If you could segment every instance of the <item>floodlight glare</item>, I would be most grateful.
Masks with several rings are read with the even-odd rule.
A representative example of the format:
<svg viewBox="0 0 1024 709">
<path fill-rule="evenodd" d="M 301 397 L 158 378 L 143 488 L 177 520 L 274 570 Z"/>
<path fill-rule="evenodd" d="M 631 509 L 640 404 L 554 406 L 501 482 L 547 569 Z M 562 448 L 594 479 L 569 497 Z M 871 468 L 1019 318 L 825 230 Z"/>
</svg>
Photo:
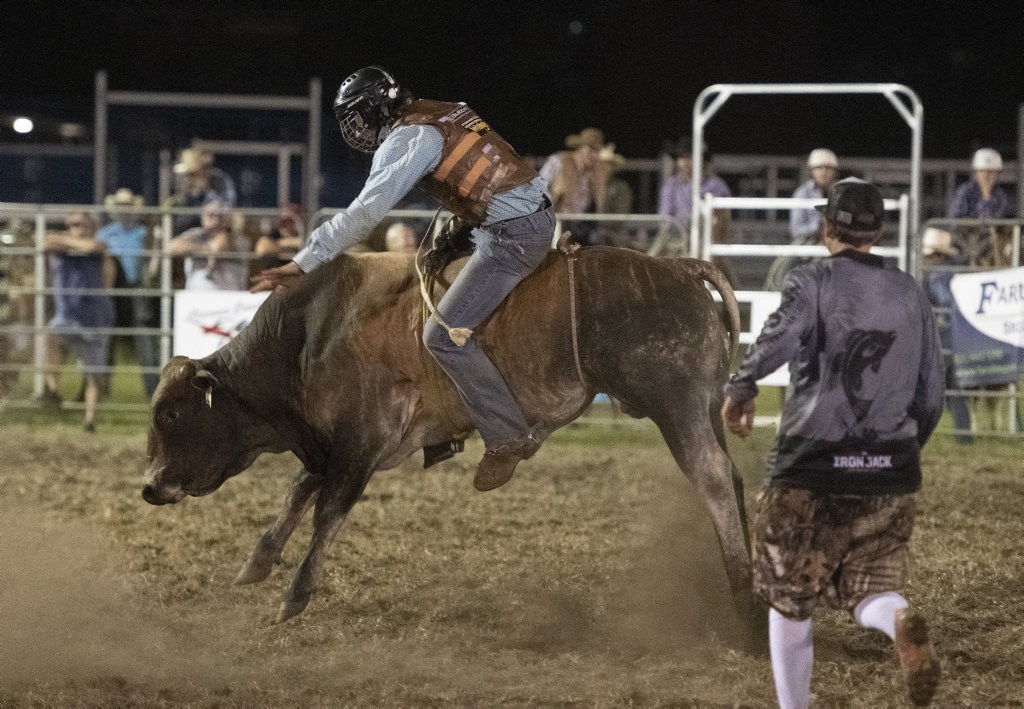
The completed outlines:
<svg viewBox="0 0 1024 709">
<path fill-rule="evenodd" d="M 24 117 L 19 117 L 14 119 L 12 126 L 17 133 L 26 134 L 31 132 L 34 127 L 33 121 L 31 119 Z"/>
</svg>

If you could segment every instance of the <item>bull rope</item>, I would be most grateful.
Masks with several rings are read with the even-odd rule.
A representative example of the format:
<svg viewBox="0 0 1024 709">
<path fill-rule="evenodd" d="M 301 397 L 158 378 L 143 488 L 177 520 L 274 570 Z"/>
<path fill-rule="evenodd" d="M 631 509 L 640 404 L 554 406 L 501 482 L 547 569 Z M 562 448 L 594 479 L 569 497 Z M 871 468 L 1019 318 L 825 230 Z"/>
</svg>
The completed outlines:
<svg viewBox="0 0 1024 709">
<path fill-rule="evenodd" d="M 579 243 L 570 243 L 571 232 L 565 231 L 560 235 L 557 245 L 558 250 L 566 256 L 570 310 L 570 320 L 574 363 L 580 384 L 586 389 L 586 380 L 584 376 L 580 355 L 578 332 L 578 318 L 576 300 L 576 283 L 574 267 L 580 248 Z M 444 321 L 437 310 L 430 295 L 426 277 L 421 266 L 421 257 L 423 246 L 428 240 L 424 239 L 419 248 L 414 263 L 419 282 L 421 296 L 427 310 L 448 333 L 453 342 L 458 346 L 464 346 L 473 333 L 471 329 L 463 327 L 453 328 Z M 428 231 L 432 231 L 440 209 L 435 214 Z"/>
<path fill-rule="evenodd" d="M 557 246 L 559 251 L 566 255 L 570 308 L 570 320 L 574 361 L 578 377 L 582 386 L 586 389 L 586 382 L 583 374 L 578 341 L 578 322 L 576 302 L 576 289 L 574 269 L 574 264 L 577 259 L 580 248 L 579 243 L 570 243 L 571 232 L 565 231 L 560 235 Z"/>
<path fill-rule="evenodd" d="M 421 257 L 424 245 L 430 240 L 424 238 L 418 249 L 414 263 L 419 282 L 421 296 L 427 308 L 437 321 L 448 333 L 453 343 L 460 347 L 464 346 L 473 333 L 471 329 L 463 327 L 454 328 L 447 324 L 436 308 L 429 293 L 425 275 L 421 265 Z M 426 233 L 432 232 L 436 221 L 441 209 L 437 209 Z"/>
<path fill-rule="evenodd" d="M 439 367 L 437 363 L 427 351 L 421 339 L 419 350 L 426 374 L 437 395 L 441 414 L 448 426 L 449 432 L 453 439 L 460 440 L 466 436 L 457 423 L 457 413 L 446 396 L 438 373 Z M 447 326 L 438 314 L 429 295 L 429 291 L 433 288 L 433 275 L 429 286 L 425 283 L 426 278 L 421 267 L 424 244 L 433 240 L 425 237 L 421 242 L 414 260 L 414 266 L 419 279 L 421 296 L 423 303 L 421 307 L 421 321 L 424 329 L 430 314 L 434 314 L 438 322 L 446 328 L 451 336 L 452 329 Z M 428 235 L 434 231 L 434 226 L 442 209 L 438 209 L 426 231 Z M 456 344 L 460 346 L 465 345 L 465 341 Z"/>
</svg>

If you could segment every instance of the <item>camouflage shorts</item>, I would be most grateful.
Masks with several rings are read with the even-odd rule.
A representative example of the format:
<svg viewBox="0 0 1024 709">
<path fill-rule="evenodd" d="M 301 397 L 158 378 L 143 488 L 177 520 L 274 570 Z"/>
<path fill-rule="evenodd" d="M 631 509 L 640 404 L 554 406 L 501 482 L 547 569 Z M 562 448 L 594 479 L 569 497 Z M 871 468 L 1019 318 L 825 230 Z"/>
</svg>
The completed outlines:
<svg viewBox="0 0 1024 709">
<path fill-rule="evenodd" d="M 876 593 L 902 590 L 909 566 L 909 542 L 915 514 L 915 499 L 913 494 L 868 496 L 830 494 L 794 488 L 768 487 L 759 495 L 753 533 L 753 577 L 755 593 L 785 617 L 796 620 L 808 618 L 821 600 L 832 608 L 851 611 L 866 597 Z"/>
</svg>

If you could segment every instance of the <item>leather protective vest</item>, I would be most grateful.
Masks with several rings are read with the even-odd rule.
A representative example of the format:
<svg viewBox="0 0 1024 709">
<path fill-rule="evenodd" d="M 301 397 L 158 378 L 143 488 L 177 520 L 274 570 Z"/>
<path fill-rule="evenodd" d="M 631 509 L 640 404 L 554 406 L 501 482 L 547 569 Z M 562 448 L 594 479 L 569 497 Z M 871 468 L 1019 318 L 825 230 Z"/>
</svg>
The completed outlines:
<svg viewBox="0 0 1024 709">
<path fill-rule="evenodd" d="M 424 100 L 420 99 L 410 104 L 395 125 L 421 124 L 434 126 L 441 131 L 444 141 L 441 158 L 436 169 L 422 178 L 417 184 L 419 188 L 436 199 L 454 214 L 474 224 L 480 224 L 485 218 L 488 205 L 493 195 L 513 189 L 534 179 L 538 174 L 500 135 L 495 132 L 467 104 Z"/>
</svg>

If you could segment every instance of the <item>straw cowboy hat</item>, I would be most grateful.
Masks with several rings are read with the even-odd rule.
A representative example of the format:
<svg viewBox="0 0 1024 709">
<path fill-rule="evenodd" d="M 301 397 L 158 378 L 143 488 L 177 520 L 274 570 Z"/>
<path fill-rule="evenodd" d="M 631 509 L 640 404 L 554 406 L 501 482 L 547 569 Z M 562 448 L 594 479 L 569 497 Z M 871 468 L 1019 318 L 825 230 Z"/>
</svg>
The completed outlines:
<svg viewBox="0 0 1024 709">
<path fill-rule="evenodd" d="M 213 164 L 213 157 L 211 153 L 205 150 L 188 148 L 182 150 L 179 157 L 179 161 L 173 166 L 173 171 L 178 174 L 187 174 L 196 172 Z"/>
<path fill-rule="evenodd" d="M 112 194 L 105 197 L 104 203 L 107 208 L 122 207 L 141 207 L 144 203 L 144 198 L 140 195 L 136 195 L 128 188 L 119 188 Z"/>
<path fill-rule="evenodd" d="M 605 146 L 603 131 L 597 128 L 589 127 L 580 131 L 580 133 L 569 135 L 565 140 L 566 147 L 573 149 L 583 146 L 587 146 L 599 151 Z"/>
</svg>

